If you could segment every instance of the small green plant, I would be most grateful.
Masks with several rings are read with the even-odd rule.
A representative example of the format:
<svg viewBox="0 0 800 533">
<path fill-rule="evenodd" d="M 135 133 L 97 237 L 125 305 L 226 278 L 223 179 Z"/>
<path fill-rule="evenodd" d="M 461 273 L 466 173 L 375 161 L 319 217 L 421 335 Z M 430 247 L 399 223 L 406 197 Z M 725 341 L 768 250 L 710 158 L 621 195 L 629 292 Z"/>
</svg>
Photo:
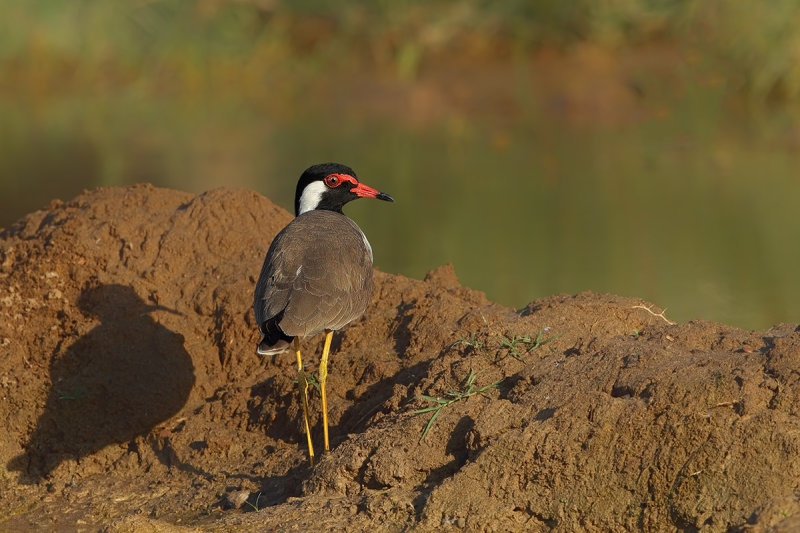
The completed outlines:
<svg viewBox="0 0 800 533">
<path fill-rule="evenodd" d="M 304 378 L 307 385 L 311 385 L 317 392 L 317 393 L 321 395 L 321 389 L 319 384 L 318 375 L 318 370 L 314 370 L 309 373 L 304 373 Z M 292 381 L 296 386 L 299 382 L 299 379 L 293 379 Z"/>
<path fill-rule="evenodd" d="M 535 338 L 525 335 L 518 337 L 515 335 L 509 339 L 504 336 L 498 336 L 501 344 L 500 347 L 504 347 L 509 349 L 512 355 L 523 362 L 527 362 L 518 346 L 528 346 L 525 350 L 526 354 L 555 339 L 563 335 L 563 333 L 546 338 L 544 338 L 545 328 L 541 328 Z"/>
<path fill-rule="evenodd" d="M 504 380 L 500 380 L 491 384 L 476 388 L 475 381 L 477 374 L 470 368 L 470 372 L 463 384 L 460 391 L 451 388 L 446 395 L 446 398 L 442 398 L 425 395 L 418 395 L 417 398 L 426 400 L 435 404 L 425 408 L 414 411 L 413 414 L 433 413 L 425 427 L 419 440 L 420 443 L 426 436 L 436 419 L 445 407 L 474 395 L 481 394 L 490 389 L 498 386 Z"/>
<path fill-rule="evenodd" d="M 481 351 L 484 347 L 483 341 L 479 340 L 476 333 L 470 333 L 468 337 L 467 336 L 457 335 L 458 339 L 457 344 L 462 344 L 476 351 Z"/>
<path fill-rule="evenodd" d="M 530 338 L 526 337 L 517 337 L 516 335 L 509 339 L 503 336 L 498 337 L 501 343 L 500 347 L 503 348 L 504 347 L 508 348 L 513 356 L 522 361 L 526 363 L 526 361 L 521 352 L 517 349 L 518 345 L 523 344 Z"/>
<path fill-rule="evenodd" d="M 87 390 L 83 387 L 78 387 L 70 391 L 58 391 L 58 400 L 63 400 L 72 401 L 86 399 L 89 395 Z"/>
<path fill-rule="evenodd" d="M 259 511 L 258 503 L 262 492 L 258 492 L 258 493 L 255 500 L 255 504 L 251 503 L 248 498 L 244 503 L 248 505 L 255 511 Z"/>
<path fill-rule="evenodd" d="M 537 335 L 537 336 L 532 345 L 528 348 L 527 352 L 530 352 L 549 342 L 562 336 L 564 334 L 562 333 L 544 339 L 544 334 L 545 330 L 550 328 L 541 328 Z"/>
<path fill-rule="evenodd" d="M 321 389 L 319 381 L 319 373 L 318 369 L 316 369 L 310 373 L 306 375 L 306 380 L 308 384 L 312 385 L 319 395 L 321 395 Z"/>
</svg>

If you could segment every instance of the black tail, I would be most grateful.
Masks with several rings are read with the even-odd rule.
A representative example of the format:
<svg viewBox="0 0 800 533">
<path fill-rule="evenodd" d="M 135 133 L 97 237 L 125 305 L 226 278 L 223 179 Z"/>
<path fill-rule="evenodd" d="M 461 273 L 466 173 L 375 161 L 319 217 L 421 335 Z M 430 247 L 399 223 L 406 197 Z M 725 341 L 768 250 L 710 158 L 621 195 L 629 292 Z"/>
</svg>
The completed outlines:
<svg viewBox="0 0 800 533">
<path fill-rule="evenodd" d="M 257 347 L 257 352 L 262 355 L 276 355 L 283 352 L 288 348 L 294 337 L 286 335 L 280 328 L 278 324 L 284 313 L 282 312 L 264 322 L 260 325 L 259 329 L 263 336 Z"/>
</svg>

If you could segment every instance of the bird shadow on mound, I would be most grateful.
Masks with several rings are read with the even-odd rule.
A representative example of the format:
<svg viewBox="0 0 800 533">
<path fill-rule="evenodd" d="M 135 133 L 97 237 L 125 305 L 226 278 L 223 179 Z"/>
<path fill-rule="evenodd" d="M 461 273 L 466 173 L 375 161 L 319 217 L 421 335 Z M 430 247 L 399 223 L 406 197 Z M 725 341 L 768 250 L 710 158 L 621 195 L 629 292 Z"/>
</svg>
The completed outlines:
<svg viewBox="0 0 800 533">
<path fill-rule="evenodd" d="M 62 351 L 60 343 L 51 357 L 50 375 L 51 385 L 44 408 L 25 447 L 25 453 L 12 459 L 8 466 L 9 470 L 21 471 L 20 482 L 36 483 L 45 478 L 64 461 L 81 459 L 115 443 L 128 443 L 128 451 L 136 451 L 135 438 L 147 434 L 153 427 L 175 415 L 184 405 L 195 380 L 191 357 L 184 347 L 184 338 L 155 321 L 149 314 L 158 310 L 175 311 L 144 303 L 131 287 L 115 284 L 86 286 L 77 301 L 84 314 L 98 317 L 101 323 Z"/>
</svg>

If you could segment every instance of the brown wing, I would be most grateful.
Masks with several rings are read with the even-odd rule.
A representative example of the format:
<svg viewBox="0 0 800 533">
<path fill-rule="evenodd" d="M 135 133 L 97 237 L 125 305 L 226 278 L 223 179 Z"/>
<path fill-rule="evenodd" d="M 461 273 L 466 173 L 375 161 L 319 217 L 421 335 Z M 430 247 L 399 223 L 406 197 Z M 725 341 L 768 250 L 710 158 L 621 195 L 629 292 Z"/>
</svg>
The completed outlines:
<svg viewBox="0 0 800 533">
<path fill-rule="evenodd" d="M 342 214 L 322 210 L 308 212 L 298 217 L 278 234 L 269 249 L 256 288 L 254 309 L 258 325 L 283 312 L 279 322 L 280 329 L 289 336 L 311 336 L 325 329 L 337 330 L 361 315 L 368 305 L 372 290 L 372 265 L 371 254 L 362 232 L 354 222 Z"/>
</svg>

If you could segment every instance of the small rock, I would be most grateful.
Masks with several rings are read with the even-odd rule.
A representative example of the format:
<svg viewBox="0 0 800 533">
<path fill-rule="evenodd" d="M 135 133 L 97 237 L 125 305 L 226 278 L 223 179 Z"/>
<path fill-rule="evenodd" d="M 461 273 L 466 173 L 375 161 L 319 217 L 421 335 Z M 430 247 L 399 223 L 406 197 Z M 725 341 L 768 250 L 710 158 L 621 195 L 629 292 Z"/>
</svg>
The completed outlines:
<svg viewBox="0 0 800 533">
<path fill-rule="evenodd" d="M 55 288 L 51 290 L 47 294 L 46 298 L 49 300 L 60 299 L 62 298 L 62 293 L 59 289 Z"/>
<path fill-rule="evenodd" d="M 245 490 L 240 490 L 229 493 L 225 495 L 225 503 L 229 506 L 233 508 L 238 509 L 246 502 L 250 495 L 249 491 Z"/>
</svg>

